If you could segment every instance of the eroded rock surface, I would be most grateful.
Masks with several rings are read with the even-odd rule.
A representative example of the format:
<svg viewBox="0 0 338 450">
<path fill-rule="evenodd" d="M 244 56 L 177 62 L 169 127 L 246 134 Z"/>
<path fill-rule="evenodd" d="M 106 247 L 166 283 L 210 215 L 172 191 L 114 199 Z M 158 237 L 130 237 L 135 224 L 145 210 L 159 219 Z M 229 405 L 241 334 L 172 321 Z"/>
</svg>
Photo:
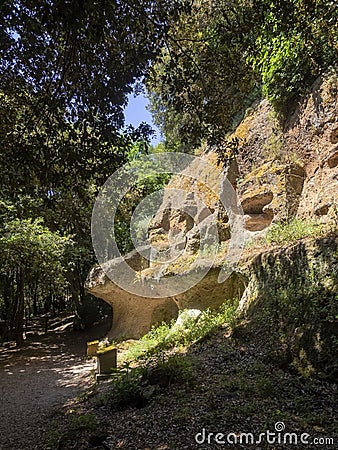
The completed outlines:
<svg viewBox="0 0 338 450">
<path fill-rule="evenodd" d="M 271 161 L 264 164 L 259 168 L 249 173 L 239 185 L 238 191 L 242 202 L 242 206 L 245 216 L 245 226 L 248 231 L 261 231 L 268 227 L 273 222 L 284 221 L 296 216 L 302 192 L 305 175 L 303 168 L 295 164 L 283 164 Z"/>
<path fill-rule="evenodd" d="M 129 292 L 125 289 L 114 282 L 114 275 L 111 279 L 102 268 L 99 266 L 92 269 L 87 278 L 85 287 L 88 292 L 102 299 L 112 306 L 113 310 L 113 316 L 112 327 L 108 337 L 111 338 L 118 338 L 122 337 L 131 338 L 138 338 L 147 333 L 153 325 L 158 325 L 165 321 L 169 321 L 176 318 L 178 314 L 178 309 L 176 304 L 172 298 L 152 298 L 140 296 Z M 126 260 L 114 260 L 114 268 L 121 271 L 125 270 L 123 266 L 124 261 L 132 261 L 134 269 L 141 268 L 145 261 L 139 254 L 138 258 L 136 252 L 132 252 Z M 105 267 L 108 274 L 111 271 Z M 134 282 L 140 282 L 136 278 Z"/>
<path fill-rule="evenodd" d="M 338 331 L 338 322 L 336 318 L 338 289 L 338 237 L 332 236 L 327 238 L 313 239 L 292 244 L 284 248 L 258 254 L 246 267 L 245 273 L 249 281 L 240 302 L 239 310 L 246 319 L 254 323 L 256 331 L 272 328 L 277 338 L 281 340 L 281 358 L 285 358 L 287 365 L 291 363 L 304 374 L 310 375 L 317 371 L 322 377 L 329 377 L 338 371 L 338 351 L 335 341 Z"/>
<path fill-rule="evenodd" d="M 150 243 L 160 252 L 170 251 L 175 254 L 174 263 L 160 267 L 159 263 L 135 259 L 136 267 L 132 261 L 135 256 L 124 258 L 138 271 L 140 277 L 155 277 L 159 283 L 161 278 L 175 275 L 178 283 L 183 283 L 199 271 L 196 267 L 192 271 L 194 257 L 201 249 L 201 240 L 206 244 L 203 251 L 214 242 L 214 237 L 218 234 L 218 242 L 227 247 L 234 232 L 234 217 L 240 216 L 244 224 L 246 240 L 262 236 L 275 223 L 284 223 L 295 217 L 329 223 L 338 224 L 338 105 L 336 95 L 338 87 L 338 75 L 332 70 L 326 77 L 318 79 L 308 97 L 298 108 L 291 112 L 283 129 L 266 100 L 253 105 L 241 123 L 230 138 L 239 137 L 244 144 L 241 153 L 226 170 L 225 175 L 236 191 L 227 200 L 227 208 L 223 207 L 217 195 L 220 177 L 217 153 L 212 149 L 204 149 L 202 157 L 215 170 L 206 170 L 198 159 L 178 175 L 173 177 L 165 191 L 162 204 L 152 222 L 149 232 Z M 223 261 L 218 261 L 206 276 L 187 291 L 181 294 L 164 298 L 151 298 L 129 293 L 110 280 L 101 269 L 93 269 L 88 278 L 86 288 L 93 294 L 105 300 L 113 306 L 114 314 L 112 336 L 124 335 L 137 337 L 145 333 L 153 324 L 176 317 L 180 309 L 202 309 L 218 306 L 227 298 L 247 296 L 246 284 L 252 285 L 255 275 L 259 286 L 258 274 L 264 280 L 264 267 L 256 276 L 252 270 L 246 278 L 237 270 L 224 283 L 218 283 L 218 274 L 226 257 L 226 250 Z M 295 270 L 300 262 L 295 261 Z M 243 216 L 238 212 L 241 207 Z"/>
</svg>

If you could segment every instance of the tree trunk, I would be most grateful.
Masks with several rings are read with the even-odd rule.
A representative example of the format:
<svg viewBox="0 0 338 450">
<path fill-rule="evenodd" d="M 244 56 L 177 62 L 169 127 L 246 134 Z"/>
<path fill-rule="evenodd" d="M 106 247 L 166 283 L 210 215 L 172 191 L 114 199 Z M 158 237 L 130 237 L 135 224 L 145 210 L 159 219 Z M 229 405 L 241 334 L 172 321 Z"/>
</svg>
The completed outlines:
<svg viewBox="0 0 338 450">
<path fill-rule="evenodd" d="M 9 307 L 6 323 L 6 338 L 10 340 L 15 339 L 15 318 L 17 314 L 19 299 L 19 272 L 18 268 L 13 276 L 12 298 Z"/>
<path fill-rule="evenodd" d="M 11 333 L 12 332 L 11 327 L 13 310 L 14 296 L 14 276 L 9 271 L 5 277 L 4 292 L 4 296 L 5 324 L 4 337 L 6 340 L 10 340 L 12 338 Z"/>
<path fill-rule="evenodd" d="M 38 285 L 36 284 L 34 289 L 33 300 L 33 315 L 35 318 L 38 314 L 37 299 Z"/>
<path fill-rule="evenodd" d="M 17 282 L 18 286 L 18 300 L 16 312 L 14 318 L 14 336 L 16 343 L 18 347 L 22 345 L 24 341 L 23 339 L 24 323 L 24 269 L 20 268 L 18 272 L 18 278 Z"/>
<path fill-rule="evenodd" d="M 76 277 L 75 277 L 73 272 L 68 272 L 66 275 L 69 285 L 71 297 L 75 311 L 77 312 L 81 303 L 80 296 L 80 290 Z"/>
</svg>

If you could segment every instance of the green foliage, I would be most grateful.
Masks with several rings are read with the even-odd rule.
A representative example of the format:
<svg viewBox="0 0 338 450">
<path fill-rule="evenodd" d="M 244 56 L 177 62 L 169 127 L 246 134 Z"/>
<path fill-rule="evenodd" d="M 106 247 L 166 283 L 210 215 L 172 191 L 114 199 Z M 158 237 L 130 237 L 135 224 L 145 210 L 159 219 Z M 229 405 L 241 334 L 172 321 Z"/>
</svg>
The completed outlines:
<svg viewBox="0 0 338 450">
<path fill-rule="evenodd" d="M 7 320 L 7 335 L 16 339 L 18 344 L 22 342 L 24 310 L 30 307 L 30 301 L 35 302 L 35 309 L 38 293 L 37 288 L 56 294 L 65 289 L 67 284 L 65 276 L 66 266 L 66 252 L 74 244 L 69 236 L 63 237 L 57 232 L 52 232 L 42 224 L 42 219 L 13 219 L 3 223 L 0 229 L 0 278 L 4 303 L 0 305 Z"/>
<path fill-rule="evenodd" d="M 0 4 L 0 173 L 0 217 L 2 221 L 43 219 L 46 228 L 63 236 L 71 235 L 75 246 L 68 247 L 62 259 L 55 257 L 60 266 L 52 271 L 48 251 L 42 250 L 39 261 L 35 256 L 34 268 L 27 268 L 26 282 L 21 294 L 29 315 L 32 297 L 34 314 L 41 312 L 40 305 L 47 313 L 59 293 L 63 303 L 70 297 L 79 314 L 86 309 L 85 295 L 83 284 L 89 269 L 95 261 L 90 238 L 91 211 L 99 188 L 117 168 L 147 151 L 150 129 L 145 123 L 136 130 L 131 127 L 125 129 L 123 110 L 135 85 L 147 72 L 150 62 L 160 50 L 170 23 L 187 6 L 184 1 L 153 2 L 148 0 L 122 2 L 97 2 L 72 0 L 68 2 L 50 1 L 9 0 Z M 16 309 L 18 276 L 9 269 L 0 273 L 0 314 L 10 321 L 11 308 Z M 123 215 L 119 215 L 118 239 L 123 247 L 126 231 Z M 22 247 L 24 256 L 27 249 L 12 228 L 12 246 Z M 54 289 L 60 277 L 65 280 L 62 293 Z M 13 267 L 14 252 L 6 264 Z"/>
<path fill-rule="evenodd" d="M 96 431 L 100 425 L 97 417 L 93 413 L 89 412 L 84 413 L 75 409 L 73 409 L 68 411 L 66 415 L 52 420 L 49 423 L 48 429 L 44 434 L 43 442 L 41 444 L 41 448 L 51 450 L 56 450 L 63 447 L 64 443 L 79 436 L 79 434 L 83 432 L 87 433 Z"/>
<path fill-rule="evenodd" d="M 76 414 L 72 415 L 70 422 L 70 431 L 87 430 L 94 430 L 96 429 L 98 424 L 97 419 L 94 414 L 88 413 L 84 414 L 80 415 Z"/>
<path fill-rule="evenodd" d="M 240 112 L 255 84 L 252 70 L 246 62 L 240 43 L 244 31 L 248 26 L 248 6 L 245 1 L 231 2 L 224 1 L 211 3 L 198 1 L 193 4 L 191 12 L 181 15 L 179 19 L 171 28 L 166 41 L 166 45 L 153 66 L 147 84 L 153 113 L 157 124 L 161 128 L 166 139 L 166 146 L 171 150 L 179 150 L 189 151 L 206 139 L 213 143 L 219 142 L 224 137 L 224 133 L 233 127 L 233 118 Z"/>
<path fill-rule="evenodd" d="M 14 219 L 3 224 L 1 231 L 0 244 L 1 266 L 1 270 L 13 270 L 22 267 L 33 272 L 39 270 L 44 271 L 44 278 L 49 277 L 49 273 L 57 279 L 58 275 L 62 275 L 62 264 L 61 260 L 65 253 L 67 247 L 72 245 L 71 237 L 63 237 L 57 232 L 52 232 L 42 224 L 42 219 L 22 219 L 24 220 Z"/>
<path fill-rule="evenodd" d="M 169 324 L 164 323 L 158 327 L 153 328 L 144 336 L 140 340 L 140 341 L 130 348 L 126 357 L 127 360 L 142 358 L 160 354 L 164 351 L 172 348 L 186 346 L 190 345 L 202 339 L 214 330 L 225 323 L 230 324 L 234 322 L 235 314 L 238 304 L 238 300 L 234 300 L 225 302 L 222 306 L 215 310 L 208 309 L 203 311 L 197 319 L 192 318 L 186 321 L 184 327 L 175 327 L 173 321 Z"/>
<path fill-rule="evenodd" d="M 262 53 L 259 62 L 259 70 L 261 74 L 263 87 L 263 94 L 267 97 L 278 112 L 282 113 L 287 106 L 300 93 L 304 92 L 308 84 L 306 77 L 311 75 L 307 60 L 303 58 L 304 52 L 304 42 L 299 35 L 288 37 L 281 35 L 270 40 L 265 44 L 258 40 L 259 45 Z"/>
<path fill-rule="evenodd" d="M 123 107 L 135 81 L 145 74 L 150 61 L 159 50 L 169 24 L 185 6 L 183 1 L 172 1 L 154 2 L 147 0 L 136 1 L 130 0 L 126 3 L 114 2 L 96 3 L 88 0 L 80 1 L 60 2 L 43 0 L 37 3 L 26 0 L 15 1 L 9 0 L 1 5 L 0 39 L 1 61 L 1 85 L 5 92 L 14 92 L 19 88 L 20 96 L 16 99 L 20 102 L 24 95 L 34 93 L 34 98 L 31 102 L 40 119 L 46 114 L 50 120 L 61 108 L 70 122 L 77 124 L 84 134 L 91 128 L 103 135 L 114 133 L 123 125 Z"/>
<path fill-rule="evenodd" d="M 135 184 L 121 200 L 118 207 L 115 219 L 113 234 L 121 253 L 125 254 L 134 248 L 132 237 L 139 242 L 144 242 L 148 237 L 148 231 L 151 219 L 153 218 L 153 201 L 152 197 L 146 198 L 153 193 L 160 192 L 169 181 L 171 174 L 167 173 L 159 173 L 156 164 L 153 166 L 151 160 L 144 161 L 142 157 L 149 149 L 136 142 L 128 156 L 128 162 L 125 167 L 131 174 L 135 173 Z M 131 221 L 136 207 L 138 207 L 137 216 L 137 220 Z M 162 152 L 160 146 L 155 152 Z M 146 201 L 142 202 L 143 198 Z"/>
<path fill-rule="evenodd" d="M 118 380 L 114 382 L 114 387 L 113 385 L 112 391 L 109 396 L 109 403 L 113 409 L 121 409 L 125 407 L 131 406 L 142 407 L 145 403 L 145 399 L 143 398 L 142 391 L 140 383 L 141 376 L 139 372 L 135 370 L 128 374 L 129 375 L 124 375 L 118 378 Z"/>
<path fill-rule="evenodd" d="M 158 362 L 156 366 L 157 373 L 155 374 L 164 380 L 167 379 L 169 385 L 173 383 L 182 384 L 191 384 L 194 378 L 193 363 L 191 357 L 179 355 L 175 355 L 169 356 L 166 360 Z"/>
<path fill-rule="evenodd" d="M 260 10 L 262 19 L 257 28 L 255 47 L 247 59 L 252 62 L 254 68 L 261 78 L 263 86 L 263 92 L 281 116 L 286 113 L 288 105 L 306 91 L 315 78 L 329 67 L 337 62 L 337 39 L 338 35 L 337 27 L 331 25 L 337 22 L 337 10 L 335 2 L 318 0 L 313 2 L 305 3 L 299 0 L 291 0 L 283 2 L 261 2 Z"/>
<path fill-rule="evenodd" d="M 145 372 L 145 369 L 141 367 L 130 369 L 129 365 L 125 365 L 124 369 L 115 371 L 114 380 L 111 384 L 111 389 L 104 394 L 98 396 L 95 400 L 96 405 L 108 405 L 113 409 L 122 409 L 129 406 L 143 407 L 146 402 L 142 392 L 142 377 Z"/>
<path fill-rule="evenodd" d="M 316 0 L 309 2 L 298 0 L 272 1 L 222 0 L 217 2 L 194 2 L 191 12 L 181 15 L 178 21 L 171 28 L 164 48 L 153 65 L 148 84 L 151 107 L 158 125 L 164 133 L 167 148 L 189 151 L 205 140 L 212 145 L 221 143 L 242 117 L 246 108 L 263 93 L 273 105 L 280 118 L 284 116 L 291 106 L 307 91 L 314 80 L 331 66 L 336 66 L 338 50 L 337 10 L 335 1 Z"/>
<path fill-rule="evenodd" d="M 331 374 L 333 362 L 338 359 L 333 338 L 337 333 L 337 316 L 338 312 L 337 291 L 338 282 L 337 273 L 337 246 L 335 235 L 327 235 L 300 242 L 274 252 L 264 252 L 252 267 L 251 280 L 254 280 L 255 288 L 249 286 L 250 302 L 247 315 L 251 320 L 251 328 L 256 334 L 258 330 L 274 342 L 281 341 L 281 346 L 278 359 L 284 361 L 287 365 L 292 363 L 303 374 L 310 375 L 316 372 L 322 376 L 335 377 Z"/>
<path fill-rule="evenodd" d="M 277 223 L 272 225 L 269 229 L 264 239 L 267 243 L 282 244 L 293 242 L 302 239 L 306 237 L 315 236 L 319 236 L 323 233 L 321 225 L 313 221 L 294 218 L 290 222 L 286 223 Z"/>
<path fill-rule="evenodd" d="M 111 389 L 105 394 L 96 398 L 96 404 L 99 405 L 103 404 L 108 405 L 115 410 L 119 410 L 128 407 L 132 407 L 141 408 L 147 405 L 151 398 L 155 395 L 159 388 L 164 388 L 176 383 L 185 384 L 191 384 L 193 380 L 193 363 L 191 358 L 180 355 L 172 355 L 166 358 L 161 357 L 154 360 L 148 361 L 143 365 L 135 368 L 130 368 L 127 363 L 122 371 L 117 371 L 111 385 Z"/>
</svg>

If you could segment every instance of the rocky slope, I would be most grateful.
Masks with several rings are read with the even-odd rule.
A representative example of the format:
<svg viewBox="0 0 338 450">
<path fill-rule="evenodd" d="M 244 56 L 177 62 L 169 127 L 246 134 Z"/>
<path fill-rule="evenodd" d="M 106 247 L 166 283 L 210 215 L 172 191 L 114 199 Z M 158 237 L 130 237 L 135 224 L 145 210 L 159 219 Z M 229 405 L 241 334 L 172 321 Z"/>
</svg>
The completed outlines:
<svg viewBox="0 0 338 450">
<path fill-rule="evenodd" d="M 294 358 L 305 371 L 320 367 L 327 374 L 336 372 L 329 360 L 336 345 L 334 339 L 337 328 L 338 266 L 337 237 L 338 211 L 338 74 L 333 70 L 324 77 L 317 80 L 309 96 L 290 115 L 282 128 L 268 103 L 263 101 L 256 104 L 246 112 L 246 116 L 229 140 L 237 139 L 241 144 L 240 153 L 227 170 L 226 176 L 236 192 L 241 212 L 233 214 L 242 218 L 244 253 L 231 276 L 221 282 L 218 276 L 227 262 L 234 232 L 234 221 L 231 212 L 204 186 L 214 183 L 215 173 L 198 173 L 198 166 L 191 166 L 184 175 L 175 177 L 170 181 L 161 206 L 152 223 L 150 237 L 153 245 L 166 249 L 172 236 L 184 236 L 179 242 L 181 253 L 173 262 L 161 268 L 160 277 L 178 276 L 181 283 L 194 276 L 202 268 L 194 264 L 199 247 L 201 231 L 206 236 L 211 233 L 211 219 L 216 218 L 218 241 L 218 253 L 210 265 L 211 269 L 207 275 L 186 292 L 164 298 L 146 298 L 124 292 L 99 268 L 92 269 L 87 281 L 87 290 L 111 304 L 115 310 L 111 336 L 139 337 L 154 324 L 177 317 L 179 309 L 217 307 L 227 298 L 241 298 L 240 307 L 242 317 L 279 329 L 279 336 L 284 336 L 285 351 L 290 358 Z M 270 249 L 259 241 L 275 223 L 289 222 L 293 218 L 315 223 L 326 230 L 327 238 L 322 238 L 323 232 L 317 232 L 319 236 L 281 248 Z M 140 276 L 151 278 L 159 274 L 158 266 L 133 253 L 128 256 Z M 205 148 L 200 156 L 217 170 L 217 151 Z M 170 188 L 186 191 L 181 199 L 182 211 L 174 209 Z M 207 261 L 209 256 L 205 248 L 202 261 Z M 189 169 L 195 178 L 189 178 Z"/>
</svg>

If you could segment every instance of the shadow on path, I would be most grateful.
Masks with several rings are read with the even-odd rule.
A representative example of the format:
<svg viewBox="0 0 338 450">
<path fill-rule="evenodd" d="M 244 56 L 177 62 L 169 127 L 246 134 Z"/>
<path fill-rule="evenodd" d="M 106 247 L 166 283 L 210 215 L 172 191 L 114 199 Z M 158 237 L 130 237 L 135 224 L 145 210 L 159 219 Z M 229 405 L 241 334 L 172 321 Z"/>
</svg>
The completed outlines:
<svg viewBox="0 0 338 450">
<path fill-rule="evenodd" d="M 90 333 L 70 331 L 61 331 L 54 330 L 45 335 L 26 342 L 25 347 L 19 349 L 11 348 L 0 348 L 0 450 L 30 450 L 42 448 L 42 437 L 48 423 L 52 419 L 52 415 L 56 408 L 60 408 L 72 400 L 80 390 L 94 382 L 90 372 L 94 369 L 94 361 L 85 359 L 86 341 L 98 336 L 96 331 L 91 329 Z"/>
</svg>

